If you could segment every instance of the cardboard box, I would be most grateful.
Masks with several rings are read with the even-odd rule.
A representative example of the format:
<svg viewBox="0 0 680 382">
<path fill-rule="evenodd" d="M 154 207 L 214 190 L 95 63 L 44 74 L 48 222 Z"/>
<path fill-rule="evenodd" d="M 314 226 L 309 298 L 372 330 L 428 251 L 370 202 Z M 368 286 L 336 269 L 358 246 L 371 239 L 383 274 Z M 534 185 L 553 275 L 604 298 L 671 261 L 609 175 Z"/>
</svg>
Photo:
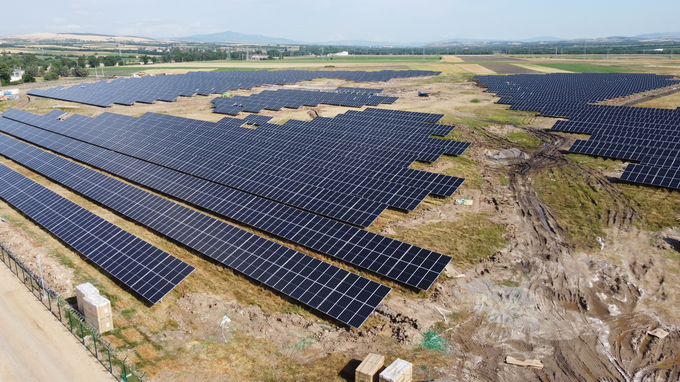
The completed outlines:
<svg viewBox="0 0 680 382">
<path fill-rule="evenodd" d="M 89 323 L 96 329 L 100 332 L 98 333 L 104 333 L 113 330 L 114 326 L 113 325 L 113 319 L 112 315 L 107 317 L 103 318 L 94 322 L 90 320 L 85 319 Z"/>
<path fill-rule="evenodd" d="M 413 365 L 406 361 L 401 359 L 397 359 L 380 374 L 380 382 L 412 382 Z"/>
<path fill-rule="evenodd" d="M 377 354 L 369 353 L 355 371 L 355 382 L 378 382 L 378 372 L 384 365 L 384 361 L 385 357 Z"/>
<path fill-rule="evenodd" d="M 83 298 L 84 307 L 83 311 L 86 319 L 90 322 L 95 322 L 107 317 L 111 317 L 112 315 L 111 304 L 109 300 L 102 296 L 97 294 L 98 295 L 91 295 Z"/>
<path fill-rule="evenodd" d="M 76 293 L 78 308 L 81 312 L 84 311 L 83 297 L 84 298 L 91 295 L 99 295 L 98 289 L 94 287 L 91 283 L 84 283 L 76 286 Z"/>
</svg>

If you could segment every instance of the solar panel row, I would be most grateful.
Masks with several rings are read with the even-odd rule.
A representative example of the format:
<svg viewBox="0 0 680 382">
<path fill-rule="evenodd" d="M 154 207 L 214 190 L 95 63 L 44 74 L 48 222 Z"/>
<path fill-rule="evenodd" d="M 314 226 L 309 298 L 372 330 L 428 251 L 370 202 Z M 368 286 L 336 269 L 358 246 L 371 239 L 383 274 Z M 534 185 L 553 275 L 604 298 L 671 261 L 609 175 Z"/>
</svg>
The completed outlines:
<svg viewBox="0 0 680 382">
<path fill-rule="evenodd" d="M 512 104 L 511 109 L 541 112 L 543 116 L 564 117 L 569 121 L 557 121 L 551 130 L 592 135 L 588 140 L 576 140 L 569 152 L 625 160 L 640 161 L 639 165 L 629 164 L 620 179 L 635 183 L 680 189 L 680 143 L 680 109 L 670 110 L 602 105 L 592 105 L 591 103 L 667 87 L 680 85 L 680 80 L 672 80 L 673 76 L 646 74 L 563 74 L 559 75 L 533 76 L 529 75 L 478 77 L 479 81 L 502 97 L 499 103 Z"/>
<path fill-rule="evenodd" d="M 229 98 L 216 98 L 212 101 L 215 113 L 232 115 L 236 115 L 243 111 L 245 112 L 258 113 L 264 109 L 269 110 L 278 111 L 285 107 L 288 108 L 298 109 L 302 106 L 307 106 L 314 107 L 320 104 L 349 107 L 362 107 L 366 105 L 376 106 L 382 103 L 386 104 L 390 104 L 396 101 L 399 97 L 388 97 L 372 95 L 362 95 L 350 93 L 341 93 L 325 91 L 295 90 L 289 89 L 280 89 L 272 91 L 266 91 L 248 96 L 236 96 Z"/>
<path fill-rule="evenodd" d="M 0 131 L 25 140 L 152 189 L 174 197 L 223 216 L 246 224 L 300 244 L 403 283 L 426 290 L 434 283 L 449 261 L 449 257 L 375 234 L 355 227 L 225 187 L 146 162 L 116 153 L 8 119 L 0 118 Z M 53 114 L 41 118 L 56 120 Z"/>
<path fill-rule="evenodd" d="M 384 89 L 369 88 L 347 87 L 338 87 L 338 88 L 334 90 L 339 93 L 361 94 L 374 95 L 378 95 L 383 92 Z"/>
<path fill-rule="evenodd" d="M 372 72 L 360 71 L 306 71 L 284 70 L 282 71 L 240 71 L 218 72 L 191 72 L 180 75 L 158 76 L 148 76 L 141 78 L 123 78 L 89 84 L 82 83 L 68 88 L 61 86 L 45 90 L 32 89 L 27 94 L 32 95 L 104 107 L 108 107 L 114 104 L 131 105 L 136 102 L 152 103 L 158 100 L 171 102 L 180 96 L 206 95 L 226 92 L 239 89 L 250 89 L 257 86 L 268 85 L 282 85 L 321 78 L 340 79 L 359 82 L 387 81 L 394 78 L 402 78 L 438 75 L 440 72 L 410 70 L 398 71 L 385 70 Z"/>
<path fill-rule="evenodd" d="M 216 124 L 150 113 L 138 118 L 106 113 L 94 119 L 80 116 L 73 116 L 63 123 L 52 121 L 50 129 L 62 134 L 212 181 L 360 226 L 369 226 L 388 205 L 413 210 L 434 187 L 439 188 L 435 191 L 451 195 L 463 181 L 459 178 L 434 175 L 440 183 L 417 181 L 410 185 L 391 175 L 366 177 L 355 172 L 364 168 L 351 165 L 358 146 L 366 152 L 366 145 L 361 146 L 362 137 L 354 138 L 355 143 L 342 151 L 342 145 L 333 142 L 338 156 L 346 161 L 335 160 L 333 173 L 328 169 L 316 169 L 308 165 L 310 155 L 333 158 L 332 148 L 319 144 L 323 148 L 314 150 L 314 144 L 307 144 L 304 136 L 290 136 L 276 140 L 285 133 L 261 127 L 255 130 L 240 128 L 243 120 L 225 119 Z M 22 122 L 31 123 L 32 115 L 11 109 L 2 116 Z M 389 163 L 391 158 L 385 154 L 382 158 L 362 153 L 364 160 Z M 459 145 L 461 154 L 469 143 L 430 139 L 450 145 Z M 413 155 L 401 165 L 406 168 L 418 155 Z M 344 172 L 336 170 L 339 163 L 351 168 Z M 388 149 L 392 156 L 398 158 L 399 148 Z M 352 144 L 352 137 L 346 137 L 347 144 Z M 436 147 L 428 150 L 446 150 Z M 296 152 L 304 147 L 304 151 Z"/>
<path fill-rule="evenodd" d="M 0 164 L 0 197 L 40 225 L 146 300 L 155 304 L 193 272 L 195 268 L 110 223 L 102 218 L 35 182 L 5 166 Z M 58 169 L 53 175 L 58 178 L 66 176 L 65 172 L 72 169 Z M 0 139 L 12 139 L 0 135 Z"/>
<path fill-rule="evenodd" d="M 390 291 L 390 288 L 276 243 L 169 200 L 4 135 L 0 135 L 0 153 L 98 202 L 107 207 L 256 280 L 276 290 L 353 327 L 360 327 Z M 64 233 L 77 239 L 81 231 L 71 227 L 63 227 Z M 44 206 L 39 202 L 32 210 L 39 216 Z M 48 201 L 49 196 L 35 194 L 35 201 Z M 60 216 L 48 221 L 60 224 Z M 159 277 L 151 277 L 151 282 Z M 34 192 L 36 188 L 26 190 Z"/>
</svg>

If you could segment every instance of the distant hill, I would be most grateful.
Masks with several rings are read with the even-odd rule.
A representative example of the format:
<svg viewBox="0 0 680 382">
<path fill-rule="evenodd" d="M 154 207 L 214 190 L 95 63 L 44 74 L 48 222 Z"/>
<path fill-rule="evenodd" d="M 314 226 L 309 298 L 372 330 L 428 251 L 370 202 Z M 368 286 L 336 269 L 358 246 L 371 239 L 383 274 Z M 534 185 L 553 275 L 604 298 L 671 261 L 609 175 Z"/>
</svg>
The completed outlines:
<svg viewBox="0 0 680 382">
<path fill-rule="evenodd" d="M 539 36 L 541 37 L 536 37 L 528 39 L 521 40 L 521 42 L 548 42 L 563 41 L 567 39 L 548 36 Z"/>
<path fill-rule="evenodd" d="M 252 35 L 239 33 L 237 32 L 226 31 L 218 33 L 171 38 L 174 40 L 195 42 L 234 43 L 257 44 L 297 44 L 298 42 L 289 39 L 281 38 L 276 38 L 259 35 Z"/>
<path fill-rule="evenodd" d="M 117 36 L 89 33 L 34 33 L 29 34 L 6 36 L 0 36 L 0 40 L 7 41 L 23 40 L 24 41 L 60 41 L 69 40 L 92 41 L 99 42 L 116 41 L 151 42 L 156 40 L 150 38 L 130 36 Z"/>
<path fill-rule="evenodd" d="M 634 36 L 635 38 L 648 39 L 668 38 L 673 37 L 680 37 L 680 32 L 668 32 L 664 33 L 657 33 L 645 34 Z"/>
</svg>

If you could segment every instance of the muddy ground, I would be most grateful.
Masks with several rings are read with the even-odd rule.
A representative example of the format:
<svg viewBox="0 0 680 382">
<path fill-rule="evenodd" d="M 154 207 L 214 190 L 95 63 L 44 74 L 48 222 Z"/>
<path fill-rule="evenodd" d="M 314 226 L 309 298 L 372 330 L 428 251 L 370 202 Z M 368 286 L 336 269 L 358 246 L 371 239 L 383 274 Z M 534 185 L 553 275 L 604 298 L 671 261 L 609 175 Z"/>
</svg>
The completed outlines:
<svg viewBox="0 0 680 382">
<path fill-rule="evenodd" d="M 373 352 L 387 355 L 388 362 L 398 357 L 414 362 L 414 380 L 442 378 L 458 381 L 674 381 L 680 380 L 680 299 L 678 295 L 680 232 L 676 223 L 655 232 L 637 224 L 641 213 L 611 180 L 623 169 L 621 164 L 600 171 L 569 158 L 564 152 L 576 138 L 547 131 L 555 120 L 531 117 L 521 123 L 503 122 L 496 115 L 502 108 L 472 83 L 459 79 L 454 82 L 398 80 L 364 87 L 385 87 L 386 94 L 399 96 L 401 100 L 388 108 L 446 113 L 446 122 L 458 124 L 454 137 L 474 143 L 463 158 L 473 165 L 477 180 L 469 179 L 458 195 L 446 200 L 427 200 L 423 208 L 408 214 L 388 212 L 380 224 L 369 228 L 391 237 L 407 231 L 427 234 L 432 224 L 461 222 L 478 215 L 503 228 L 502 245 L 474 262 L 457 261 L 426 294 L 397 287 L 360 330 L 342 327 L 300 307 L 275 311 L 207 287 L 190 290 L 185 296 L 177 294 L 147 317 L 142 307 L 130 314 L 129 303 L 116 305 L 129 313 L 117 312 L 116 327 L 126 328 L 110 337 L 155 381 L 280 381 L 353 380 L 353 369 L 366 354 Z M 588 177 L 588 186 L 610 200 L 601 220 L 603 247 L 590 236 L 573 238 L 573 227 L 565 226 L 556 207 L 545 202 L 538 180 L 567 169 Z M 34 268 L 39 253 L 46 281 L 68 297 L 79 280 L 63 258 L 46 247 L 37 247 L 21 233 L 35 232 L 27 221 L 17 229 L 0 221 L 0 239 Z M 135 115 L 150 111 L 214 120 L 222 117 L 210 113 L 208 97 L 196 97 L 173 103 L 116 107 L 112 111 Z M 279 121 L 335 115 L 347 109 L 323 106 L 266 113 Z M 506 356 L 522 359 L 538 359 L 545 365 L 542 370 L 506 365 Z M 426 167 L 429 171 L 456 174 L 458 162 L 446 158 Z M 44 113 L 64 102 L 26 101 L 25 110 Z M 494 159 L 491 155 L 513 146 L 527 153 L 528 158 Z M 320 80 L 298 85 L 303 88 L 329 88 L 347 84 Z M 67 104 L 86 116 L 96 114 L 99 109 Z M 670 333 L 662 339 L 646 333 L 659 327 Z M 7 206 L 1 206 L 12 222 L 23 220 Z M 459 205 L 454 202 L 463 196 L 473 201 L 473 205 Z M 431 92 L 429 99 L 417 98 L 416 89 Z M 467 232 L 448 232 L 452 236 L 465 236 Z M 249 291 L 258 288 L 243 280 Z M 214 265 L 196 264 L 211 269 Z"/>
</svg>

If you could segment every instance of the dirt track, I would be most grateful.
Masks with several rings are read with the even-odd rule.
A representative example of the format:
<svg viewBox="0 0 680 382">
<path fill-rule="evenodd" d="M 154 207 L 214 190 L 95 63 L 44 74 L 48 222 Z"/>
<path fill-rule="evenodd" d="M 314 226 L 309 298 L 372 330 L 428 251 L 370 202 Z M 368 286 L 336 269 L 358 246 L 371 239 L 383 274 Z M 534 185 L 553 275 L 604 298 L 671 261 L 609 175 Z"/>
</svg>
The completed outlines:
<svg viewBox="0 0 680 382">
<path fill-rule="evenodd" d="M 86 349 L 52 316 L 45 309 L 7 268 L 4 264 L 0 264 L 0 335 L 0 382 L 27 381 L 46 381 L 93 382 L 114 380 L 95 359 L 89 356 Z"/>
</svg>

